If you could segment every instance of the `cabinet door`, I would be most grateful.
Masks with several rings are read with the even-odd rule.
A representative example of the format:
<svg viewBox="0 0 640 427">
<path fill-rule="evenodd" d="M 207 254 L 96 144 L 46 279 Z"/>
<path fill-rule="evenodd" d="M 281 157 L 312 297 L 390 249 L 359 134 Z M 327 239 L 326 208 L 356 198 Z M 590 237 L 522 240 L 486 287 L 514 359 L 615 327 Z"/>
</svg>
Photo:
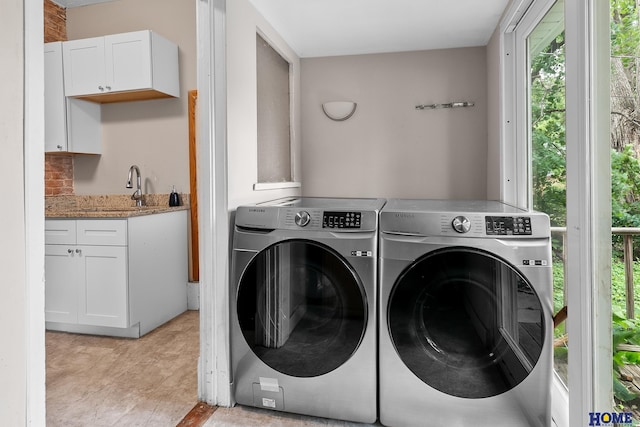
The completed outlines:
<svg viewBox="0 0 640 427">
<path fill-rule="evenodd" d="M 101 138 L 101 105 L 93 102 L 81 100 L 82 99 L 66 98 L 67 118 L 67 151 L 75 153 L 96 154 L 100 154 L 102 149 Z"/>
<path fill-rule="evenodd" d="M 75 96 L 100 93 L 103 93 L 108 90 L 105 84 L 105 67 L 104 44 L 104 37 L 95 37 L 86 39 L 74 40 L 63 43 L 64 90 L 66 96 Z"/>
<path fill-rule="evenodd" d="M 78 272 L 75 253 L 75 247 L 66 245 L 45 245 L 45 320 L 53 322 L 73 323 L 77 323 L 77 294 Z"/>
<path fill-rule="evenodd" d="M 63 42 L 54 42 L 45 44 L 44 53 L 45 75 L 45 152 L 66 152 L 99 154 L 101 150 L 101 109 L 99 104 L 82 100 L 65 97 L 64 88 L 63 61 Z"/>
<path fill-rule="evenodd" d="M 149 31 L 139 31 L 105 36 L 104 41 L 105 45 L 106 77 L 107 84 L 110 88 L 110 91 L 123 91 L 144 89 L 152 87 L 151 58 L 151 40 Z"/>
<path fill-rule="evenodd" d="M 78 322 L 87 325 L 117 327 L 128 327 L 128 291 L 127 268 L 127 247 L 111 246 L 78 246 L 81 277 L 79 291 Z"/>
<path fill-rule="evenodd" d="M 44 99 L 45 121 L 45 152 L 53 152 L 66 151 L 67 147 L 66 130 L 66 119 L 65 100 L 63 80 L 62 42 L 54 42 L 44 44 L 44 57 L 45 77 L 44 88 L 45 92 Z"/>
</svg>

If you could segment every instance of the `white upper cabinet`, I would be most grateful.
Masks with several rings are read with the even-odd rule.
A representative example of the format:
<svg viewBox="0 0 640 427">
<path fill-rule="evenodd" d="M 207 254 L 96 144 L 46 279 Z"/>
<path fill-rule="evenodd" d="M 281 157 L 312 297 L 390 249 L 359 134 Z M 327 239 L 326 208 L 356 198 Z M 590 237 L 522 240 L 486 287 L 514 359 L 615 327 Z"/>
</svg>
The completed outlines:
<svg viewBox="0 0 640 427">
<path fill-rule="evenodd" d="M 179 97 L 178 49 L 176 45 L 150 30 L 139 31 L 63 42 L 65 96 L 80 98 L 102 103 L 171 97 Z"/>
<path fill-rule="evenodd" d="M 104 37 L 92 38 L 63 42 L 64 72 L 65 96 L 76 96 L 104 92 L 106 83 L 106 70 L 104 54 Z"/>
<path fill-rule="evenodd" d="M 63 62 L 62 47 L 64 42 L 53 42 L 44 44 L 45 88 L 44 104 L 45 112 L 45 152 L 52 153 L 58 152 L 96 154 L 101 153 L 101 109 L 99 104 L 78 99 L 66 98 L 64 93 Z"/>
</svg>

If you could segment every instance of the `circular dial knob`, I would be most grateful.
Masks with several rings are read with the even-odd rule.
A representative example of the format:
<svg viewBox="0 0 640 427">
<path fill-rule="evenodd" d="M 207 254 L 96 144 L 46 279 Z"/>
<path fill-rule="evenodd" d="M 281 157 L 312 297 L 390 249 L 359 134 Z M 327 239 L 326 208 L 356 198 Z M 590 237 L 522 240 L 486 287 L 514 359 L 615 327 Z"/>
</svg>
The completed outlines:
<svg viewBox="0 0 640 427">
<path fill-rule="evenodd" d="M 310 221 L 311 218 L 309 213 L 305 211 L 301 211 L 297 213 L 296 213 L 294 221 L 295 221 L 295 224 L 301 227 L 305 227 Z"/>
<path fill-rule="evenodd" d="M 454 218 L 452 222 L 452 226 L 455 231 L 459 233 L 466 233 L 470 230 L 471 226 L 469 219 L 463 216 L 458 216 Z"/>
</svg>

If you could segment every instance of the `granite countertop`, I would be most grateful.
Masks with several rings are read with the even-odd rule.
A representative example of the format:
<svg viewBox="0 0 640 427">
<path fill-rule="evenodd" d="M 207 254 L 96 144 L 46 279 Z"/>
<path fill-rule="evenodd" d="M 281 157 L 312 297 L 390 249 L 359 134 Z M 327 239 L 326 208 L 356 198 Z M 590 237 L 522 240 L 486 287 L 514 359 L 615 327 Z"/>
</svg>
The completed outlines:
<svg viewBox="0 0 640 427">
<path fill-rule="evenodd" d="M 173 207 L 168 206 L 169 194 L 150 194 L 143 196 L 144 205 L 140 207 L 135 206 L 135 202 L 127 195 L 81 196 L 68 195 L 64 196 L 45 196 L 45 218 L 124 218 L 163 213 L 189 209 L 188 194 L 180 194 L 181 206 Z"/>
</svg>

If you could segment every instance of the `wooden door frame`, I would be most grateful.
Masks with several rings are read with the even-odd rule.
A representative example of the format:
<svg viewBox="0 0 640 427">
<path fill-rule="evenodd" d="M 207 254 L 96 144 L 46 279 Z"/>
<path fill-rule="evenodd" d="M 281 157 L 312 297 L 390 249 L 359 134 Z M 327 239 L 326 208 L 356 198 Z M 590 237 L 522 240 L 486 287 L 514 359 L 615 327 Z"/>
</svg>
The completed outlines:
<svg viewBox="0 0 640 427">
<path fill-rule="evenodd" d="M 189 159 L 190 181 L 190 208 L 191 240 L 190 238 L 191 251 L 190 282 L 199 282 L 199 241 L 198 234 L 199 230 L 198 219 L 197 175 L 197 145 L 196 130 L 197 90 L 189 90 L 188 95 L 189 136 Z"/>
</svg>

